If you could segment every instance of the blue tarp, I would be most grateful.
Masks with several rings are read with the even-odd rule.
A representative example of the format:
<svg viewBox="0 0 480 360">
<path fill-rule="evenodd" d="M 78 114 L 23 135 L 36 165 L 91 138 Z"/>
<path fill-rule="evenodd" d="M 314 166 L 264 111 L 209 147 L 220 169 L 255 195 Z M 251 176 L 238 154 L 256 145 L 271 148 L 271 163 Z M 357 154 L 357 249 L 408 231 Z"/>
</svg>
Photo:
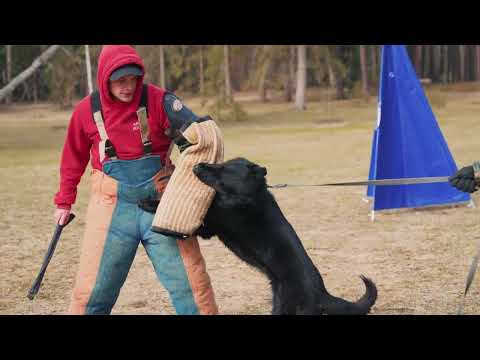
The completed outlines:
<svg viewBox="0 0 480 360">
<path fill-rule="evenodd" d="M 382 52 L 377 127 L 373 133 L 371 160 L 369 179 L 411 178 L 415 177 L 448 176 L 458 170 L 412 65 L 404 45 L 383 45 Z M 373 210 L 380 210 L 402 208 L 410 208 L 470 201 L 470 195 L 460 192 L 446 183 L 425 184 L 393 186 L 372 186 L 367 189 L 367 195 L 374 198 Z"/>
</svg>

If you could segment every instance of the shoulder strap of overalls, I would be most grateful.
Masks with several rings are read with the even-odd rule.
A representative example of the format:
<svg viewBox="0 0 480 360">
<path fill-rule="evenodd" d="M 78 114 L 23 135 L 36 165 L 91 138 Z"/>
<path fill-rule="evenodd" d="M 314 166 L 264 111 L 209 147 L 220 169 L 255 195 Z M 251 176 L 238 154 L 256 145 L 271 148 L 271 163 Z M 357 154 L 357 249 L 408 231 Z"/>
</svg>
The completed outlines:
<svg viewBox="0 0 480 360">
<path fill-rule="evenodd" d="M 99 144 L 99 148 L 100 162 L 103 162 L 106 154 L 111 159 L 117 159 L 116 151 L 107 134 L 102 114 L 100 95 L 97 89 L 91 95 L 91 104 L 94 120 L 100 135 L 101 140 Z M 142 90 L 141 98 L 137 114 L 141 129 L 141 135 L 145 154 L 150 154 L 152 151 L 152 146 L 149 138 L 148 121 L 147 122 L 148 115 L 147 111 L 148 101 L 148 91 L 147 84 L 144 84 Z"/>
<path fill-rule="evenodd" d="M 144 150 L 144 154 L 147 155 L 152 153 L 152 144 L 149 136 L 148 119 L 148 85 L 144 83 L 143 87 L 140 102 L 139 108 L 137 111 L 137 116 L 139 120 L 142 140 Z"/>
<path fill-rule="evenodd" d="M 106 155 L 111 159 L 116 159 L 117 157 L 116 152 L 113 145 L 109 139 L 106 131 L 104 122 L 102 114 L 101 105 L 100 95 L 98 89 L 91 94 L 91 106 L 93 114 L 94 121 L 97 127 L 101 140 L 99 144 L 99 150 L 100 162 L 102 163 Z"/>
</svg>

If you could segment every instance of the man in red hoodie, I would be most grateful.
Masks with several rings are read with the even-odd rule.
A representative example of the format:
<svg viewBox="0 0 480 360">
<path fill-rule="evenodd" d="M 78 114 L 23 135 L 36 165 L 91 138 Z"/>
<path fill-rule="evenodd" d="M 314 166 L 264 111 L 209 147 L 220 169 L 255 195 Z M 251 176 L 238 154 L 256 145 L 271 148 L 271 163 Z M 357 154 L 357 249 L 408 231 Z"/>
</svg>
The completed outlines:
<svg viewBox="0 0 480 360">
<path fill-rule="evenodd" d="M 90 175 L 91 195 L 86 216 L 86 227 L 82 242 L 79 266 L 68 312 L 72 314 L 110 314 L 133 261 L 138 245 L 142 243 L 160 281 L 167 290 L 177 314 L 217 314 L 218 310 L 210 281 L 196 236 L 182 240 L 156 233 L 151 231 L 153 215 L 141 209 L 137 204 L 146 199 L 154 199 L 160 196 L 173 169 L 169 162 L 167 153 L 172 140 L 166 134 L 200 119 L 173 94 L 152 85 L 143 85 L 144 63 L 133 47 L 123 45 L 103 46 L 99 59 L 97 82 L 98 92 L 86 97 L 76 106 L 70 121 L 61 159 L 60 172 L 60 188 L 55 197 L 55 220 L 62 225 L 66 221 L 76 198 L 78 184 L 90 159 L 92 170 Z"/>
</svg>

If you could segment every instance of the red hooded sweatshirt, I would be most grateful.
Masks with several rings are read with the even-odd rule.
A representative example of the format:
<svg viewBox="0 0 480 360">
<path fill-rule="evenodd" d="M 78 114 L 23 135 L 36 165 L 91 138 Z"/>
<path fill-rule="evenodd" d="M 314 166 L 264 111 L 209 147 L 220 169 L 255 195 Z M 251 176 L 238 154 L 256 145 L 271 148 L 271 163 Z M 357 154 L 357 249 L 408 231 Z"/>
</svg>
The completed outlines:
<svg viewBox="0 0 480 360">
<path fill-rule="evenodd" d="M 133 47 L 125 45 L 108 45 L 103 47 L 99 57 L 97 83 L 100 94 L 103 117 L 107 134 L 117 153 L 118 158 L 126 160 L 138 159 L 144 155 L 140 129 L 136 112 L 139 106 L 143 83 L 143 77 L 139 78 L 133 100 L 129 103 L 123 103 L 112 98 L 109 89 L 109 78 L 112 72 L 121 66 L 128 64 L 135 64 L 144 69 L 144 63 Z M 99 154 L 99 143 L 101 139 L 94 121 L 91 107 L 90 96 L 86 96 L 75 108 L 69 124 L 60 164 L 60 190 L 55 194 L 54 202 L 59 208 L 68 209 L 74 204 L 77 193 L 77 186 L 90 159 L 92 168 L 102 170 Z M 152 144 L 153 154 L 160 156 L 163 163 L 171 141 L 164 133 L 164 130 L 170 126 L 163 104 L 165 90 L 148 84 L 148 123 Z M 107 156 L 104 161 L 108 160 Z"/>
</svg>

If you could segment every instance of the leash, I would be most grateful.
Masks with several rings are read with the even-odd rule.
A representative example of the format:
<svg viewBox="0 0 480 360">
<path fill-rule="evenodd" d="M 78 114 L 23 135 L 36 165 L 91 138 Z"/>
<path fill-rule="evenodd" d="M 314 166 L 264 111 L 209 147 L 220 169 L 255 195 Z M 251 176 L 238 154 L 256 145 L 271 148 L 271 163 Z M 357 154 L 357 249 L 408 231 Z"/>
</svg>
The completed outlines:
<svg viewBox="0 0 480 360">
<path fill-rule="evenodd" d="M 313 184 L 285 184 L 267 185 L 267 188 L 276 189 L 290 187 L 315 187 L 338 186 L 365 186 L 372 185 L 376 186 L 397 185 L 421 184 L 428 183 L 435 183 L 448 182 L 449 176 L 441 176 L 439 177 L 431 177 L 411 178 L 389 179 L 380 179 L 363 181 L 343 182 L 335 183 Z"/>
<path fill-rule="evenodd" d="M 274 189 L 278 189 L 290 187 L 315 187 L 338 186 L 364 186 L 372 185 L 376 186 L 395 185 L 407 185 L 411 184 L 434 183 L 448 182 L 449 177 L 447 175 L 442 177 L 432 177 L 414 178 L 392 179 L 369 180 L 365 181 L 342 182 L 336 183 L 314 184 L 287 184 L 267 185 L 267 188 Z M 477 246 L 477 251 L 472 261 L 467 277 L 465 290 L 456 315 L 462 315 L 463 313 L 466 297 L 473 281 L 477 270 L 480 259 L 480 240 Z"/>
</svg>

